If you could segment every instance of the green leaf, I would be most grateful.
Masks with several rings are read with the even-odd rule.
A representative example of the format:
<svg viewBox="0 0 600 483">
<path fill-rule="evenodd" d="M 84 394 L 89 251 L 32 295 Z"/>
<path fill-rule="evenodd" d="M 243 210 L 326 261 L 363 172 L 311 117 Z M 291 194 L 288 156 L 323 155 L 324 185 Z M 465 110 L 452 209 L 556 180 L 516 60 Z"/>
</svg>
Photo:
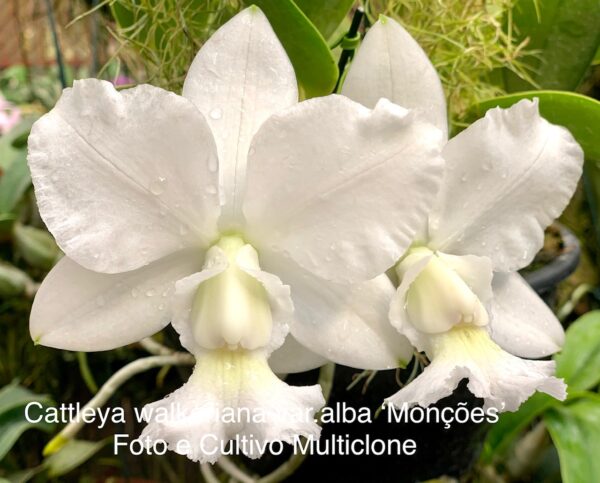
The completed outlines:
<svg viewBox="0 0 600 483">
<path fill-rule="evenodd" d="M 512 22 L 515 30 L 518 34 L 518 40 L 529 39 L 526 49 L 535 51 L 536 55 L 529 58 L 526 62 L 534 71 L 533 80 L 540 88 L 574 90 L 582 80 L 595 55 L 600 42 L 600 2 L 596 0 L 521 0 L 515 4 L 512 14 Z M 532 85 L 512 75 L 507 75 L 507 90 L 512 91 L 531 89 Z"/>
<path fill-rule="evenodd" d="M 593 394 L 586 398 L 578 400 L 568 405 L 552 408 L 545 415 L 544 420 L 550 434 L 558 452 L 560 463 L 562 479 L 563 483 L 576 483 L 597 481 L 600 474 L 600 415 L 600 397 Z"/>
<path fill-rule="evenodd" d="M 11 483 L 25 483 L 29 481 L 36 475 L 41 472 L 45 470 L 45 465 L 39 465 L 39 466 L 19 471 L 8 475 L 7 480 Z"/>
<path fill-rule="evenodd" d="M 0 297 L 7 298 L 17 296 L 23 293 L 26 289 L 30 280 L 26 273 L 8 263 L 0 262 Z"/>
<path fill-rule="evenodd" d="M 568 128 L 584 150 L 587 159 L 600 161 L 600 137 L 596 131 L 600 125 L 600 102 L 592 98 L 575 93 L 560 91 L 530 91 L 495 98 L 483 101 L 475 107 L 475 113 L 479 118 L 489 109 L 497 106 L 505 108 L 509 107 L 522 99 L 532 99 L 536 97 L 539 99 L 540 112 L 542 116 L 551 122 Z"/>
<path fill-rule="evenodd" d="M 30 226 L 26 226 L 16 223 L 13 230 L 15 244 L 19 253 L 25 260 L 30 265 L 37 268 L 48 270 L 53 266 L 59 257 L 60 251 L 53 237 L 47 231 Z"/>
<path fill-rule="evenodd" d="M 30 173 L 27 164 L 27 151 L 24 149 L 19 149 L 12 161 L 0 177 L 0 213 L 5 214 L 9 214 L 13 209 L 31 184 Z"/>
<path fill-rule="evenodd" d="M 71 440 L 67 443 L 57 452 L 47 458 L 46 463 L 48 470 L 48 476 L 52 478 L 61 476 L 73 470 L 88 460 L 104 447 L 112 438 L 108 438 L 97 442 L 93 442 L 78 440 Z"/>
<path fill-rule="evenodd" d="M 256 5 L 263 10 L 279 39 L 283 45 L 294 67 L 297 79 L 305 98 L 327 95 L 333 91 L 338 77 L 338 69 L 332 54 L 322 35 L 292 0 L 254 0 L 248 2 Z"/>
<path fill-rule="evenodd" d="M 482 462 L 488 464 L 505 453 L 511 444 L 531 422 L 545 412 L 547 409 L 561 403 L 545 393 L 537 392 L 529 399 L 515 412 L 508 412 L 501 414 L 498 422 L 494 424 L 488 433 L 485 441 L 481 457 Z"/>
<path fill-rule="evenodd" d="M 581 317 L 567 329 L 565 343 L 561 352 L 554 357 L 557 363 L 557 376 L 564 378 L 569 387 L 569 392 L 586 390 L 596 386 L 600 381 L 600 310 L 587 313 Z"/>
<path fill-rule="evenodd" d="M 23 141 L 28 135 L 34 122 L 38 118 L 34 116 L 28 116 L 22 120 L 19 124 L 15 126 L 7 133 L 1 136 L 0 137 L 0 171 L 6 171 L 10 165 L 22 152 L 24 145 Z"/>
<path fill-rule="evenodd" d="M 34 428 L 49 432 L 53 430 L 54 424 L 47 423 L 43 420 L 38 423 L 32 423 L 26 420 L 25 415 L 25 407 L 30 402 L 37 401 L 43 406 L 47 406 L 51 404 L 50 400 L 45 396 L 40 396 L 30 391 L 15 384 L 11 384 L 4 387 L 0 392 L 0 460 L 5 456 L 24 431 Z M 38 418 L 43 410 L 37 406 L 30 409 L 29 413 L 32 418 Z"/>
<path fill-rule="evenodd" d="M 348 14 L 353 5 L 355 4 L 355 0 L 330 0 L 326 1 L 320 0 L 295 0 L 295 3 L 315 26 L 325 39 L 329 40 L 339 26 Z"/>
</svg>

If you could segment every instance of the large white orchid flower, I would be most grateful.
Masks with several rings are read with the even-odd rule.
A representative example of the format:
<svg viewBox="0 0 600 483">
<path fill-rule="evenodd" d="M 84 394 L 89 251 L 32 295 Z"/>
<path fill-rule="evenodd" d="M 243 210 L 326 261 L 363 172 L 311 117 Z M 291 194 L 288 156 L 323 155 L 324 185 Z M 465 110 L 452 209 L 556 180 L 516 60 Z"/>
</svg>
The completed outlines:
<svg viewBox="0 0 600 483">
<path fill-rule="evenodd" d="M 270 354 L 275 371 L 290 372 L 319 366 L 324 361 L 286 334 L 299 325 L 298 340 L 342 361 L 350 343 L 354 344 L 349 362 L 383 368 L 408 360 L 411 345 L 387 323 L 387 308 L 394 291 L 390 281 L 381 276 L 350 289 L 348 284 L 373 279 L 403 255 L 429 210 L 442 177 L 441 132 L 409 111 L 383 100 L 372 110 L 339 95 L 297 103 L 297 85 L 291 64 L 263 14 L 251 6 L 218 30 L 199 52 L 188 73 L 182 97 L 145 84 L 118 93 L 109 82 L 83 80 L 66 90 L 54 109 L 35 124 L 29 139 L 29 163 L 42 217 L 66 255 L 48 275 L 38 293 L 31 313 L 31 335 L 39 344 L 71 350 L 105 350 L 131 343 L 157 332 L 172 320 L 184 346 L 196 356 L 197 364 L 189 381 L 180 389 L 147 409 L 172 408 L 173 418 L 148 416 L 147 437 L 166 440 L 171 448 L 197 461 L 215 461 L 220 454 L 215 445 L 238 434 L 262 441 L 289 440 L 296 434 L 317 435 L 319 430 L 312 417 L 324 401 L 318 387 L 290 387 L 277 378 L 266 363 Z M 250 421 L 223 422 L 218 412 L 229 407 L 261 412 Z M 302 329 L 305 324 L 324 327 L 309 339 Z M 338 321 L 346 331 L 330 330 L 330 320 Z M 252 448 L 246 453 L 253 458 L 259 454 Z"/>
<path fill-rule="evenodd" d="M 537 102 L 523 101 L 509 109 L 494 109 L 447 143 L 441 153 L 447 163 L 445 178 L 428 221 L 412 247 L 396 266 L 400 282 L 390 309 L 391 324 L 432 360 L 420 377 L 387 400 L 392 403 L 428 405 L 452 393 L 461 379 L 468 378 L 470 392 L 485 400 L 485 406 L 512 412 L 537 389 L 561 399 L 566 396 L 563 382 L 553 377 L 555 362 L 524 360 L 518 357 L 538 358 L 558 351 L 565 335 L 560 323 L 543 302 L 515 271 L 529 264 L 543 243 L 544 228 L 562 212 L 573 193 L 582 170 L 583 153 L 567 129 L 549 123 L 539 116 Z M 405 107 L 418 109 L 443 132 L 448 132 L 444 93 L 436 71 L 419 45 L 397 22 L 383 17 L 369 30 L 346 77 L 342 93 L 370 108 L 383 97 Z"/>
</svg>

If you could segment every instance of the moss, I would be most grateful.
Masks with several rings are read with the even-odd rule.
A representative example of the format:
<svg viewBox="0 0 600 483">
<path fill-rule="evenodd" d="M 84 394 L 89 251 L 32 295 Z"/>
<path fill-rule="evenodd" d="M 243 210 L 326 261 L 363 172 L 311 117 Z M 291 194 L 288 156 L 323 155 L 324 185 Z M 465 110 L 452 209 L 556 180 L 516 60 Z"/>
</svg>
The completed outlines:
<svg viewBox="0 0 600 483">
<path fill-rule="evenodd" d="M 396 19 L 412 34 L 427 53 L 438 71 L 447 95 L 451 119 L 455 125 L 459 125 L 471 104 L 483 99 L 504 94 L 501 84 L 497 79 L 501 69 L 506 68 L 527 79 L 529 75 L 521 59 L 530 54 L 525 49 L 526 43 L 517 44 L 512 31 L 511 12 L 515 0 L 373 0 L 365 2 L 368 18 L 373 22 L 382 14 Z"/>
</svg>

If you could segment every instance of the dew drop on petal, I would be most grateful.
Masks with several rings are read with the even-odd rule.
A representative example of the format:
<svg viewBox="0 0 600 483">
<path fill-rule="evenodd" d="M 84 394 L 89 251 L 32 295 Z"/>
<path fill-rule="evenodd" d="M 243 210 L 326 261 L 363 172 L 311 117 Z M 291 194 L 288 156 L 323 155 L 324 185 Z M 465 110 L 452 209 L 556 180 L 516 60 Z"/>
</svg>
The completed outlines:
<svg viewBox="0 0 600 483">
<path fill-rule="evenodd" d="M 162 177 L 158 177 L 157 179 L 153 181 L 150 185 L 150 190 L 152 194 L 156 195 L 160 195 L 164 192 L 167 182 L 166 178 Z"/>
<path fill-rule="evenodd" d="M 218 108 L 213 108 L 209 113 L 210 118 L 214 120 L 219 120 L 222 118 L 223 114 L 222 109 Z"/>
<path fill-rule="evenodd" d="M 152 297 L 157 294 L 156 293 L 154 289 L 150 289 L 146 291 L 146 296 L 148 297 Z"/>
<path fill-rule="evenodd" d="M 466 182 L 468 178 L 466 174 L 464 174 L 461 178 L 461 182 Z"/>
<path fill-rule="evenodd" d="M 161 311 L 165 309 L 165 304 L 159 304 L 157 308 Z"/>
</svg>

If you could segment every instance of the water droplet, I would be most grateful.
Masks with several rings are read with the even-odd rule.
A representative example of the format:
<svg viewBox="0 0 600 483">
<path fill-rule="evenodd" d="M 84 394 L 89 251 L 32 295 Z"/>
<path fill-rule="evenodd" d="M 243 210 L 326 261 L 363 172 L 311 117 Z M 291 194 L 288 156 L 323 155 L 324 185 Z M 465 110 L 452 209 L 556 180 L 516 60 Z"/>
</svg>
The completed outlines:
<svg viewBox="0 0 600 483">
<path fill-rule="evenodd" d="M 159 304 L 158 306 L 158 310 L 162 311 L 163 310 L 165 309 L 165 304 Z"/>
<path fill-rule="evenodd" d="M 205 189 L 206 193 L 211 194 L 216 194 L 217 192 L 217 191 L 216 187 L 212 185 L 208 185 Z"/>
<path fill-rule="evenodd" d="M 150 190 L 152 194 L 156 195 L 160 195 L 164 192 L 167 181 L 166 178 L 162 177 L 158 177 L 157 179 L 153 181 L 150 185 Z"/>
<path fill-rule="evenodd" d="M 154 289 L 150 289 L 146 291 L 146 296 L 148 297 L 152 297 L 157 294 L 156 293 Z"/>
<path fill-rule="evenodd" d="M 93 258 L 96 259 L 100 258 L 99 257 L 99 255 L 100 254 L 97 253 L 93 254 Z"/>
<path fill-rule="evenodd" d="M 214 120 L 218 120 L 222 118 L 223 114 L 223 113 L 222 109 L 218 108 L 213 108 L 209 113 L 210 118 Z"/>
<path fill-rule="evenodd" d="M 254 147 L 250 147 L 248 154 L 249 156 L 253 156 L 255 153 L 255 149 Z"/>
<path fill-rule="evenodd" d="M 501 177 L 502 179 L 506 179 L 508 175 L 509 174 L 505 171 L 501 173 Z"/>
<path fill-rule="evenodd" d="M 137 288 L 133 288 L 131 291 L 131 295 L 134 299 L 135 298 L 139 295 L 139 290 Z"/>
<path fill-rule="evenodd" d="M 468 178 L 466 174 L 464 174 L 461 178 L 461 182 L 466 182 Z"/>
<path fill-rule="evenodd" d="M 483 241 L 481 243 L 482 248 L 483 246 L 484 248 L 487 244 L 487 242 Z"/>
<path fill-rule="evenodd" d="M 162 297 L 166 297 L 168 295 L 169 291 L 168 289 L 164 290 L 162 293 Z"/>
</svg>

